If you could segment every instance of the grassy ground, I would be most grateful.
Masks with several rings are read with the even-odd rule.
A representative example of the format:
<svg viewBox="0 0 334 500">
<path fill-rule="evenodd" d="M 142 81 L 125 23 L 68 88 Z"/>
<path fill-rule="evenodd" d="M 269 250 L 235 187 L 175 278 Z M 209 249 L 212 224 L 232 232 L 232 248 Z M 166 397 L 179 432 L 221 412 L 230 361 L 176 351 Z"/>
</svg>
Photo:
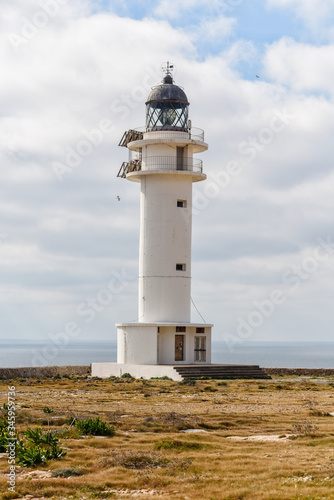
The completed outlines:
<svg viewBox="0 0 334 500">
<path fill-rule="evenodd" d="M 29 494 L 37 498 L 72 499 L 109 498 L 143 498 L 226 500 L 253 499 L 300 499 L 307 500 L 334 499 L 334 416 L 329 415 L 334 409 L 334 378 L 282 378 L 266 381 L 223 381 L 199 380 L 190 385 L 171 381 L 122 379 L 100 380 L 81 377 L 59 379 L 0 381 L 0 404 L 7 403 L 8 386 L 16 386 L 17 426 L 20 432 L 37 425 L 48 430 L 47 416 L 43 411 L 46 405 L 54 411 L 50 415 L 50 428 L 56 432 L 67 454 L 64 458 L 33 469 L 17 467 L 16 493 L 9 492 L 7 483 L 8 461 L 4 454 L 0 459 L 0 499 L 25 498 Z M 86 437 L 67 422 L 70 417 L 79 419 L 98 416 L 116 428 L 116 435 L 112 437 Z M 67 477 L 52 477 L 51 472 L 61 468 L 78 468 L 84 475 Z M 198 429 L 206 432 L 182 432 L 188 429 Z M 276 436 L 275 440 L 268 441 L 268 436 Z M 5 416 L 7 411 L 1 410 L 0 415 Z M 259 439 L 248 439 L 255 435 Z"/>
</svg>

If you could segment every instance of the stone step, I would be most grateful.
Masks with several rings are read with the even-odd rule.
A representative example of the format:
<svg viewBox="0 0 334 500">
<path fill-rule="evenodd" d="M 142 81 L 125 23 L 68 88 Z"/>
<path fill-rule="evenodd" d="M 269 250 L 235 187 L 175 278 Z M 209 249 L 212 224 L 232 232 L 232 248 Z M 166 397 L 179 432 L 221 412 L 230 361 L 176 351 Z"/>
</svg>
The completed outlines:
<svg viewBox="0 0 334 500">
<path fill-rule="evenodd" d="M 195 368 L 194 369 L 188 368 L 183 368 L 177 367 L 178 371 L 183 372 L 194 371 L 209 372 L 207 373 L 214 372 L 218 372 L 216 371 L 223 372 L 238 371 L 243 372 L 248 371 L 252 372 L 257 371 L 263 371 L 259 368 L 240 368 L 236 367 L 230 368 L 225 368 L 225 367 L 221 369 L 218 368 L 214 369 L 209 369 L 203 368 L 205 369 Z"/>
<path fill-rule="evenodd" d="M 198 378 L 205 377 L 217 379 L 244 378 L 263 379 L 270 379 L 271 377 L 261 368 L 257 365 L 181 365 L 173 367 L 183 379 L 192 378 Z"/>
<path fill-rule="evenodd" d="M 212 373 L 206 372 L 180 372 L 178 371 L 179 374 L 183 376 L 212 376 L 210 377 L 219 376 L 249 376 L 255 376 L 253 375 L 265 376 L 265 378 L 269 378 L 268 377 L 267 375 L 260 372 L 239 372 L 235 371 L 227 372 L 210 372 Z"/>
</svg>

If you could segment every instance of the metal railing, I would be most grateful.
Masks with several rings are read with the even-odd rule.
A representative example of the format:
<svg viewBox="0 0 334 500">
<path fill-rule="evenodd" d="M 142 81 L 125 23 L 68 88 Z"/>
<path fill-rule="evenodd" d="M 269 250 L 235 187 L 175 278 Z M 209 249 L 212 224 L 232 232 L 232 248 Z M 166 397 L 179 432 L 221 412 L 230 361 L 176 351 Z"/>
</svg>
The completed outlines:
<svg viewBox="0 0 334 500">
<path fill-rule="evenodd" d="M 123 162 L 119 171 L 117 175 L 117 177 L 126 178 L 126 174 L 136 171 L 140 171 L 141 169 L 141 161 L 137 160 L 133 160 L 130 162 Z"/>
<path fill-rule="evenodd" d="M 173 170 L 180 171 L 191 171 L 199 173 L 202 173 L 203 169 L 203 161 L 198 159 L 188 158 L 180 158 L 172 156 L 151 156 L 138 160 L 133 160 L 129 162 L 123 162 L 121 167 L 117 175 L 117 177 L 125 178 L 128 173 L 139 171 L 143 171 L 164 170 L 169 171 Z"/>
<path fill-rule="evenodd" d="M 194 140 L 199 140 L 204 142 L 204 130 L 203 130 L 199 128 L 193 127 L 190 131 L 190 138 Z"/>
<path fill-rule="evenodd" d="M 187 131 L 179 131 L 172 127 L 170 129 L 166 128 L 147 131 L 145 127 L 139 127 L 132 130 L 140 134 L 151 133 L 155 133 L 154 137 L 159 138 L 176 138 L 175 134 L 183 133 L 187 135 L 189 139 L 197 141 L 204 141 L 204 132 L 202 129 L 194 127 Z"/>
<path fill-rule="evenodd" d="M 176 156 L 150 156 L 146 157 L 143 157 L 141 170 L 179 170 L 199 172 L 201 173 L 203 169 L 203 164 L 202 160 L 191 158 L 180 158 Z"/>
</svg>

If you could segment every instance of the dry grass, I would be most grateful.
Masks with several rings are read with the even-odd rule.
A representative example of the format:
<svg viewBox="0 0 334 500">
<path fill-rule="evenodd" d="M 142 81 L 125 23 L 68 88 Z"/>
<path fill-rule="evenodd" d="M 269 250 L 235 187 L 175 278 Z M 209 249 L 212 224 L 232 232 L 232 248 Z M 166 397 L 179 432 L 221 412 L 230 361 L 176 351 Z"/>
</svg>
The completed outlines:
<svg viewBox="0 0 334 500">
<path fill-rule="evenodd" d="M 152 492 L 156 498 L 202 500 L 261 500 L 292 499 L 309 500 L 334 499 L 334 418 L 328 414 L 334 411 L 334 380 L 304 378 L 296 379 L 284 378 L 268 381 L 229 381 L 223 384 L 218 381 L 197 381 L 193 386 L 170 381 L 98 380 L 77 377 L 72 379 L 33 381 L 2 381 L 0 385 L 0 405 L 7 401 L 7 385 L 16 385 L 18 426 L 20 432 L 33 424 L 41 425 L 46 431 L 47 425 L 43 409 L 46 405 L 54 410 L 50 426 L 58 435 L 68 454 L 62 461 L 50 461 L 42 470 L 75 469 L 84 472 L 82 476 L 34 478 L 26 475 L 33 469 L 18 468 L 16 496 L 8 495 L 5 472 L 9 471 L 6 457 L 0 458 L 0 499 L 21 498 L 28 494 L 34 494 L 36 498 L 72 499 L 109 498 L 130 498 L 136 491 L 140 499 L 148 498 Z M 67 423 L 69 418 L 94 418 L 98 416 L 116 428 L 115 437 L 82 437 L 79 432 Z M 230 436 L 276 435 L 283 436 L 292 433 L 297 435 L 292 439 L 273 442 L 248 440 L 236 441 L 226 438 Z M 186 433 L 187 429 L 206 430 L 199 433 Z"/>
</svg>

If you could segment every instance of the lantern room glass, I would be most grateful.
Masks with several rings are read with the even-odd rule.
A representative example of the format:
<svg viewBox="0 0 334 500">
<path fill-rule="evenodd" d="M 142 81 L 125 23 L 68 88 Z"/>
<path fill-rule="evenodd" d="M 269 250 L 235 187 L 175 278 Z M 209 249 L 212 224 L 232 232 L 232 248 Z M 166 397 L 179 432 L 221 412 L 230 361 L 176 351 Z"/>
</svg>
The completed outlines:
<svg viewBox="0 0 334 500">
<path fill-rule="evenodd" d="M 171 130 L 188 131 L 188 104 L 177 102 L 164 102 L 154 101 L 146 105 L 146 131 L 163 130 Z"/>
</svg>

